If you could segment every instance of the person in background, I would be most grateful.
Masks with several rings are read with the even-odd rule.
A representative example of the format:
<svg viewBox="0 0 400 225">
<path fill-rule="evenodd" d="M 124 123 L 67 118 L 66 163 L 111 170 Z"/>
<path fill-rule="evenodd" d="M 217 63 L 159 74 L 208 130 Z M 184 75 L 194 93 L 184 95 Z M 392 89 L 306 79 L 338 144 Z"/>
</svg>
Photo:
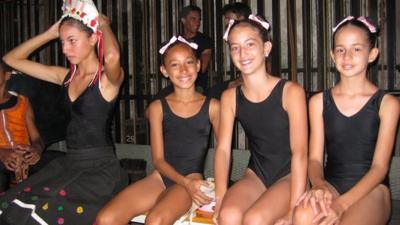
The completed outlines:
<svg viewBox="0 0 400 225">
<path fill-rule="evenodd" d="M 233 2 L 235 3 L 230 3 L 225 5 L 222 9 L 222 13 L 224 17 L 225 20 L 225 24 L 228 24 L 229 20 L 233 19 L 234 20 L 243 20 L 249 17 L 252 13 L 251 9 L 247 4 L 240 2 Z"/>
<path fill-rule="evenodd" d="M 229 20 L 243 20 L 249 17 L 252 13 L 250 8 L 247 4 L 240 2 L 236 2 L 234 3 L 230 3 L 225 5 L 221 11 L 226 25 L 228 24 Z M 213 86 L 209 89 L 208 96 L 219 100 L 221 96 L 223 91 L 229 88 L 237 87 L 238 86 L 242 84 L 243 80 L 239 73 L 235 78 L 233 78 L 225 81 L 219 82 Z"/>
<path fill-rule="evenodd" d="M 207 93 L 209 87 L 208 80 L 209 80 L 208 73 L 209 66 L 212 59 L 212 55 L 213 43 L 212 39 L 203 33 L 199 32 L 201 20 L 201 9 L 197 6 L 193 5 L 189 5 L 182 8 L 179 13 L 179 19 L 182 25 L 182 29 L 181 36 L 190 42 L 195 42 L 198 46 L 196 53 L 200 59 L 201 64 L 201 68 L 196 82 L 196 88 L 204 94 L 208 94 Z"/>
<path fill-rule="evenodd" d="M 41 157 L 44 145 L 34 121 L 34 114 L 28 99 L 21 95 L 7 91 L 7 82 L 10 78 L 12 69 L 0 59 L 0 192 L 4 192 L 8 189 L 10 184 L 15 185 L 25 179 L 28 175 L 28 170 L 29 166 L 35 165 Z"/>
</svg>

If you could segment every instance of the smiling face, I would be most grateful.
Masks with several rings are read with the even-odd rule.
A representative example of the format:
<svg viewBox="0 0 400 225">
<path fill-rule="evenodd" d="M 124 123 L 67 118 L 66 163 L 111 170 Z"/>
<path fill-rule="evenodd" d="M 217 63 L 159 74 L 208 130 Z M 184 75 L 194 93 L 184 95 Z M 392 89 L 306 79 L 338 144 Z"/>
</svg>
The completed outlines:
<svg viewBox="0 0 400 225">
<path fill-rule="evenodd" d="M 347 25 L 338 30 L 335 36 L 335 45 L 331 52 L 331 56 L 335 63 L 336 67 L 339 72 L 341 76 L 350 77 L 361 75 L 366 75 L 367 68 L 369 63 L 373 62 L 377 57 L 379 52 L 377 48 L 371 48 L 369 40 L 367 34 L 361 29 L 355 26 L 351 25 Z"/>
<path fill-rule="evenodd" d="M 269 41 L 265 42 L 262 39 L 261 35 L 257 29 L 248 24 L 243 23 L 236 26 L 230 31 L 228 39 L 230 47 L 230 53 L 233 61 L 235 65 L 242 73 L 242 75 L 248 75 L 253 74 L 259 72 L 266 72 L 265 61 L 265 57 L 269 55 L 272 46 Z"/>
<path fill-rule="evenodd" d="M 72 23 L 66 23 L 60 24 L 60 30 L 59 30 L 63 53 L 72 64 L 78 64 L 88 57 L 90 53 L 94 52 L 94 47 L 97 41 L 96 35 L 92 34 L 89 34 L 86 30 L 82 30 L 79 26 Z"/>
<path fill-rule="evenodd" d="M 191 47 L 186 44 L 180 43 L 172 46 L 164 53 L 164 62 L 160 69 L 164 76 L 170 79 L 173 84 L 175 89 L 178 88 L 184 89 L 194 87 L 194 83 L 197 77 L 197 74 L 200 69 L 200 61 L 196 58 L 195 53 Z"/>
</svg>

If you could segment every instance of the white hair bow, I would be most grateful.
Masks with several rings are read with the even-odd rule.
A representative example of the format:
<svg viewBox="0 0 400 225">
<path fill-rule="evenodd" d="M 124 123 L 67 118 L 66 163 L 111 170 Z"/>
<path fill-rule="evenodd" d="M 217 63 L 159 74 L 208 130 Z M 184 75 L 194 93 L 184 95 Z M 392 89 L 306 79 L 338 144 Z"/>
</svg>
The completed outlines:
<svg viewBox="0 0 400 225">
<path fill-rule="evenodd" d="M 177 41 L 179 41 L 186 44 L 190 46 L 191 48 L 196 49 L 198 48 L 198 46 L 197 44 L 192 42 L 188 42 L 187 40 L 180 36 L 176 37 L 177 36 L 173 36 L 169 41 L 169 42 L 162 47 L 160 48 L 159 52 L 160 54 L 164 54 L 165 52 L 168 48 L 168 47 Z"/>
</svg>

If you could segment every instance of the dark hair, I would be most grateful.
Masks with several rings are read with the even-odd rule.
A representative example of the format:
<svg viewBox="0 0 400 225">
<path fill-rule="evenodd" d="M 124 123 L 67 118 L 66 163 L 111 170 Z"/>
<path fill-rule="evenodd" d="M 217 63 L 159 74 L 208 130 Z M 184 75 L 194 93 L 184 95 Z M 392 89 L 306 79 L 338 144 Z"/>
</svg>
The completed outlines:
<svg viewBox="0 0 400 225">
<path fill-rule="evenodd" d="M 191 47 L 187 44 L 178 40 L 177 41 L 170 45 L 168 47 L 162 55 L 161 58 L 161 64 L 164 65 L 166 56 L 167 56 L 171 48 L 175 47 L 176 46 L 181 44 L 186 46 L 192 50 L 193 54 L 197 60 L 198 58 L 199 60 L 199 56 L 197 55 L 196 50 Z M 168 41 L 164 43 L 161 45 L 163 46 L 168 43 Z"/>
<path fill-rule="evenodd" d="M 2 59 L 1 57 L 0 59 L 0 72 L 11 72 L 12 70 L 12 68 L 5 63 Z"/>
<path fill-rule="evenodd" d="M 179 20 L 186 17 L 189 13 L 193 11 L 198 12 L 201 16 L 201 10 L 198 6 L 194 5 L 189 5 L 184 7 L 180 10 L 179 15 Z"/>
<path fill-rule="evenodd" d="M 252 13 L 250 8 L 247 4 L 240 2 L 236 2 L 234 3 L 226 4 L 222 9 L 222 14 L 224 15 L 229 12 L 231 12 L 235 14 L 235 15 L 242 16 L 245 18 L 249 18 L 247 17 Z"/>
<path fill-rule="evenodd" d="M 61 26 L 65 24 L 77 27 L 77 28 L 86 33 L 87 33 L 88 37 L 89 37 L 93 34 L 93 30 L 84 24 L 83 23 L 83 22 L 72 17 L 66 16 L 68 17 L 63 18 L 61 22 L 60 23 L 59 28 L 61 28 Z"/>
<path fill-rule="evenodd" d="M 268 30 L 264 28 L 261 24 L 255 21 L 248 18 L 247 18 L 243 20 L 236 20 L 233 24 L 230 30 L 228 35 L 230 34 L 233 29 L 235 29 L 235 27 L 239 25 L 248 26 L 257 30 L 257 31 L 260 35 L 264 43 L 265 42 L 272 41 L 270 36 L 269 31 L 271 28 L 270 26 Z M 267 22 L 270 24 L 268 21 L 261 16 L 258 15 L 256 16 Z"/>
<path fill-rule="evenodd" d="M 343 28 L 343 27 L 352 25 L 353 26 L 357 27 L 364 31 L 368 38 L 370 46 L 371 49 L 375 47 L 379 33 L 379 28 L 373 20 L 367 17 L 365 17 L 365 18 L 369 24 L 370 24 L 376 28 L 376 32 L 372 33 L 364 22 L 361 21 L 356 18 L 351 19 L 340 24 L 333 33 L 332 44 L 332 49 L 334 49 L 335 45 L 335 40 L 337 32 Z"/>
</svg>

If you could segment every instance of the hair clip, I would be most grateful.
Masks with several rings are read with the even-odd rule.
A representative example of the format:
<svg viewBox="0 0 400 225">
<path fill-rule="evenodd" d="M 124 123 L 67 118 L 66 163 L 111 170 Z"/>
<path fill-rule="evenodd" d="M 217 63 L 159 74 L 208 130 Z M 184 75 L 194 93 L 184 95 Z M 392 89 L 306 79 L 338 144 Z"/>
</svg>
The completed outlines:
<svg viewBox="0 0 400 225">
<path fill-rule="evenodd" d="M 169 46 L 173 44 L 177 41 L 179 41 L 188 45 L 192 48 L 196 50 L 197 50 L 198 46 L 197 44 L 192 42 L 188 42 L 187 40 L 180 36 L 176 37 L 177 36 L 173 36 L 168 43 L 164 45 L 164 46 L 160 48 L 159 52 L 160 54 L 164 54 L 166 50 L 167 50 Z"/>
<path fill-rule="evenodd" d="M 258 23 L 267 30 L 269 30 L 270 26 L 268 22 L 264 20 L 259 17 L 252 14 L 248 16 L 248 18 L 253 21 L 257 22 Z"/>
<path fill-rule="evenodd" d="M 233 25 L 235 21 L 234 19 L 230 19 L 226 30 L 223 36 L 223 39 L 226 41 L 228 41 L 228 35 L 232 26 Z"/>
<path fill-rule="evenodd" d="M 356 20 L 364 24 L 368 29 L 371 33 L 376 33 L 377 31 L 376 27 L 367 20 L 366 17 L 362 16 L 359 16 Z M 352 16 L 348 16 L 345 18 L 340 22 L 332 29 L 333 33 L 335 33 L 340 26 L 344 23 L 348 21 L 354 20 L 355 18 Z"/>
</svg>

